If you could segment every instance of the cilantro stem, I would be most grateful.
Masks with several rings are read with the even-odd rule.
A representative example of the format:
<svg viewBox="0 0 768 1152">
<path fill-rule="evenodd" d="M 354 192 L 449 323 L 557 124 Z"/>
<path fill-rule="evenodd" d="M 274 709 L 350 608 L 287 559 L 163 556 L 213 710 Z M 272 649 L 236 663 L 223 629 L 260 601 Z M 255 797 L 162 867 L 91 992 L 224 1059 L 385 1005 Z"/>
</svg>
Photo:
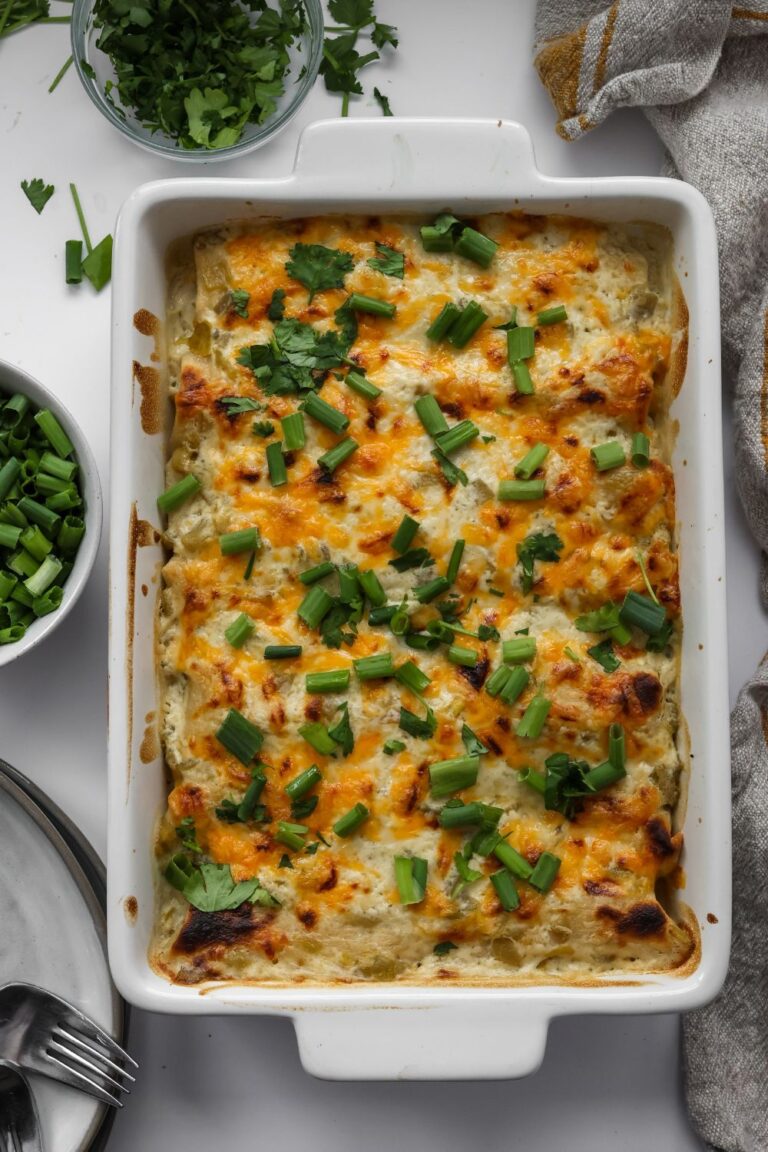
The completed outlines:
<svg viewBox="0 0 768 1152">
<path fill-rule="evenodd" d="M 349 105 L 349 93 L 345 92 L 342 97 L 341 117 L 348 117 Z"/>
<path fill-rule="evenodd" d="M 49 94 L 53 92 L 63 78 L 66 73 L 73 62 L 73 56 L 70 55 L 53 80 L 48 90 Z"/>
<path fill-rule="evenodd" d="M 0 16 L 0 35 L 1 37 L 10 16 L 11 10 L 14 0 L 7 0 L 7 1 Z"/>
<path fill-rule="evenodd" d="M 93 251 L 93 247 L 90 238 L 85 220 L 83 211 L 78 193 L 74 183 L 70 183 L 70 189 L 81 229 L 88 254 Z"/>
</svg>

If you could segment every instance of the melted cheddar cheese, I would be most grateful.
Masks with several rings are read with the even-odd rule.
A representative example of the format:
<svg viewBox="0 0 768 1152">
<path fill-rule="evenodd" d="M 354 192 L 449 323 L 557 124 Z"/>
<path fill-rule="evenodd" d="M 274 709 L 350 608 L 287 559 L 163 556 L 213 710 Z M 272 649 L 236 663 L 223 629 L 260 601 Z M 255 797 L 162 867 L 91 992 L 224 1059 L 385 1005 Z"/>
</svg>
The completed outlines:
<svg viewBox="0 0 768 1152">
<path fill-rule="evenodd" d="M 257 877 L 276 903 L 201 912 L 160 876 L 153 964 L 174 981 L 493 983 L 583 981 L 679 969 L 695 951 L 695 938 L 664 879 L 676 869 L 683 839 L 672 823 L 682 767 L 677 747 L 679 598 L 669 404 L 686 332 L 677 314 L 668 235 L 651 226 L 609 226 L 576 219 L 513 214 L 471 221 L 500 246 L 487 270 L 455 254 L 425 252 L 416 219 L 332 217 L 233 225 L 198 235 L 177 263 L 169 287 L 169 370 L 176 416 L 166 476 L 170 485 L 192 472 L 201 482 L 200 492 L 169 515 L 159 625 L 164 750 L 172 785 L 156 842 L 161 872 L 180 847 L 177 827 L 192 829 L 203 859 L 228 866 L 235 881 Z M 307 590 L 299 574 L 324 561 L 375 571 L 390 605 L 406 604 L 413 632 L 440 618 L 436 603 L 418 604 L 413 589 L 444 573 L 456 539 L 467 542 L 451 596 L 458 599 L 461 626 L 471 633 L 486 625 L 504 639 L 526 630 L 537 642 L 526 691 L 511 706 L 485 692 L 487 677 L 501 662 L 501 641 L 458 635 L 455 642 L 478 653 L 474 669 L 450 663 L 444 646 L 421 652 L 364 616 L 335 648 L 296 614 Z M 288 483 L 271 486 L 265 447 L 280 437 L 280 419 L 299 410 L 302 394 L 276 393 L 243 362 L 242 350 L 269 343 L 275 325 L 267 314 L 276 289 L 284 293 L 285 318 L 336 332 L 336 312 L 353 291 L 394 303 L 394 318 L 362 314 L 347 357 L 382 393 L 370 401 L 343 383 L 348 363 L 316 380 L 322 398 L 349 418 L 342 437 L 305 415 L 306 445 L 286 455 Z M 443 830 L 429 785 L 429 764 L 462 755 L 465 723 L 486 746 L 476 784 L 458 794 L 502 809 L 498 830 L 532 865 L 545 850 L 562 860 L 555 883 L 544 895 L 519 880 L 520 908 L 506 913 L 486 876 L 501 866 L 494 856 L 469 861 L 483 878 L 458 888 L 455 858 L 475 829 Z M 674 629 L 663 651 L 647 651 L 641 632 L 615 651 L 620 667 L 609 673 L 586 652 L 602 637 L 577 629 L 575 618 L 645 587 L 638 554 Z M 519 778 L 558 750 L 595 766 L 606 759 L 609 725 L 624 726 L 627 775 L 566 818 Z M 215 737 L 228 710 L 236 709 L 263 731 L 264 820 L 224 823 L 215 809 L 242 799 L 252 775 Z M 451 457 L 467 482 L 446 479 L 413 403 L 432 393 L 450 425 L 472 419 L 482 434 Z M 285 268 L 295 244 L 321 244 L 352 256 L 344 285 L 310 294 Z M 567 321 L 536 329 L 532 396 L 517 393 L 507 356 L 505 324 L 516 306 L 518 324 L 535 326 L 538 311 L 564 304 Z M 277 822 L 293 820 L 284 785 L 314 763 L 322 774 L 302 851 L 276 840 Z M 429 341 L 425 330 L 446 302 L 478 301 L 489 317 L 465 348 Z M 548 445 L 543 499 L 500 503 L 497 485 L 538 441 Z M 397 666 L 411 658 L 430 679 L 422 702 L 394 678 L 360 682 L 352 661 L 390 651 Z M 349 755 L 320 756 L 298 732 L 309 721 L 333 727 L 346 703 L 355 744 Z M 415 856 L 428 862 L 427 888 L 420 904 L 400 904 L 393 857 Z M 534 533 L 555 533 L 562 545 L 558 561 L 535 560 L 531 591 L 525 590 L 517 546 Z M 397 572 L 392 538 L 406 513 L 421 525 L 412 546 L 429 550 L 427 567 Z M 245 555 L 222 556 L 218 536 L 256 525 L 262 541 L 248 580 Z M 515 735 L 521 716 L 537 692 L 552 702 L 543 732 L 533 740 Z M 352 670 L 348 692 L 308 695 L 306 674 L 340 668 Z M 404 278 L 389 277 L 369 265 L 377 241 L 405 254 Z M 427 705 L 435 715 L 435 735 L 418 739 L 399 728 L 401 706 L 423 717 Z M 626 465 L 598 473 L 589 449 L 615 439 L 626 449 Z M 356 439 L 356 452 L 329 476 L 317 460 L 344 436 Z M 371 812 L 363 827 L 346 839 L 333 834 L 333 824 L 359 802 Z M 639 430 L 651 439 L 651 464 L 638 469 L 629 462 L 632 435 Z M 230 646 L 223 633 L 244 612 L 255 628 L 241 649 Z M 297 660 L 264 660 L 266 645 L 301 644 Z M 250 398 L 259 409 L 233 413 L 230 398 Z M 336 596 L 339 578 L 333 572 L 319 585 Z M 265 439 L 252 431 L 263 420 L 275 426 Z M 247 308 L 234 308 L 232 292 L 247 293 Z M 401 740 L 403 750 L 385 755 L 386 740 Z"/>
</svg>

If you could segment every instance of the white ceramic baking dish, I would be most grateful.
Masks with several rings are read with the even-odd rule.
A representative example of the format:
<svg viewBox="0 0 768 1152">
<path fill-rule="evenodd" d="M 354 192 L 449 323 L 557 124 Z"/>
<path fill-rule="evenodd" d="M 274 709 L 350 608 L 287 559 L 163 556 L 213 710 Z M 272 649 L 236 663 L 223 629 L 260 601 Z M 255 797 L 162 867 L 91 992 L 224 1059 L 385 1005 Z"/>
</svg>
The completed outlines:
<svg viewBox="0 0 768 1152">
<path fill-rule="evenodd" d="M 537 172 L 528 133 L 514 122 L 390 120 L 315 123 L 303 133 L 292 175 L 278 180 L 182 179 L 139 187 L 122 208 L 116 236 L 113 314 L 110 693 L 109 948 L 115 984 L 129 1001 L 148 1010 L 187 1013 L 261 1013 L 293 1016 L 303 1064 L 314 1075 L 345 1079 L 468 1079 L 516 1077 L 536 1069 L 543 1057 L 549 1020 L 564 1014 L 683 1011 L 702 1005 L 718 992 L 727 971 L 730 933 L 730 819 L 717 253 L 712 214 L 700 194 L 682 182 L 650 178 L 552 179 Z M 162 550 L 142 521 L 157 525 L 156 496 L 164 487 L 165 437 L 143 431 L 135 362 L 152 367 L 153 343 L 133 325 L 139 309 L 164 316 L 166 249 L 174 239 L 228 219 L 351 211 L 434 213 L 447 207 L 459 214 L 516 209 L 570 214 L 611 221 L 655 220 L 673 231 L 675 265 L 690 311 L 688 374 L 672 413 L 681 425 L 675 449 L 683 610 L 682 699 L 693 755 L 685 828 L 685 899 L 700 923 L 702 946 L 700 963 L 686 976 L 661 975 L 631 984 L 605 982 L 593 987 L 458 988 L 383 986 L 301 988 L 172 986 L 152 971 L 146 959 L 153 917 L 153 829 L 165 802 L 165 780 L 154 729 L 157 704 L 152 635 Z M 142 371 L 144 426 L 151 426 L 153 402 Z"/>
</svg>

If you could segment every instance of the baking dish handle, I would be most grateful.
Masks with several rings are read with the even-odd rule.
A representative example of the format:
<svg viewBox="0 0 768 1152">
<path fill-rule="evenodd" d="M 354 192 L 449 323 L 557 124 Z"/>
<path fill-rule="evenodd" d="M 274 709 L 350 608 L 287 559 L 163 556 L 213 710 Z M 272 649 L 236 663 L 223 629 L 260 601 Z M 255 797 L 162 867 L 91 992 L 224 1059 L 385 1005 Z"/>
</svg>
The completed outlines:
<svg viewBox="0 0 768 1152">
<path fill-rule="evenodd" d="M 513 1079 L 534 1072 L 543 1061 L 549 1020 L 539 1012 L 526 1012 L 497 1003 L 483 1005 L 477 1002 L 459 1007 L 386 1008 L 300 1013 L 294 1019 L 302 1065 L 311 1076 L 334 1080 L 456 1080 Z"/>
<path fill-rule="evenodd" d="M 445 122 L 438 119 L 387 119 L 323 120 L 306 127 L 299 140 L 293 178 L 301 182 L 302 192 L 324 193 L 338 199 L 338 189 L 343 186 L 345 198 L 360 192 L 361 200 L 385 194 L 399 198 L 409 196 L 434 197 L 437 188 L 443 197 L 470 196 L 487 192 L 489 172 L 496 176 L 501 195 L 508 187 L 524 185 L 524 177 L 536 171 L 531 139 L 525 128 L 516 122 L 482 119 Z"/>
</svg>

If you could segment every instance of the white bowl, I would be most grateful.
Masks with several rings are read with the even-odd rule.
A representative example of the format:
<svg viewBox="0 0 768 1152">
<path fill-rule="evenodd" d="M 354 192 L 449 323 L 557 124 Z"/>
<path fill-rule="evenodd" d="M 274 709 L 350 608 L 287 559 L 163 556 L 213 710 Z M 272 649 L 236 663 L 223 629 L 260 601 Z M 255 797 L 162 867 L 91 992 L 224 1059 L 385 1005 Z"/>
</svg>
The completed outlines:
<svg viewBox="0 0 768 1152">
<path fill-rule="evenodd" d="M 64 585 L 61 606 L 55 611 L 39 618 L 29 626 L 23 638 L 15 643 L 0 646 L 0 667 L 8 664 L 33 648 L 51 634 L 76 603 L 87 581 L 95 562 L 101 533 L 102 517 L 102 494 L 96 463 L 90 448 L 79 426 L 60 400 L 35 379 L 17 367 L 0 360 L 0 391 L 9 395 L 18 392 L 28 396 L 36 408 L 50 408 L 73 443 L 78 466 L 84 505 L 85 533 L 75 558 L 73 568 Z"/>
</svg>

